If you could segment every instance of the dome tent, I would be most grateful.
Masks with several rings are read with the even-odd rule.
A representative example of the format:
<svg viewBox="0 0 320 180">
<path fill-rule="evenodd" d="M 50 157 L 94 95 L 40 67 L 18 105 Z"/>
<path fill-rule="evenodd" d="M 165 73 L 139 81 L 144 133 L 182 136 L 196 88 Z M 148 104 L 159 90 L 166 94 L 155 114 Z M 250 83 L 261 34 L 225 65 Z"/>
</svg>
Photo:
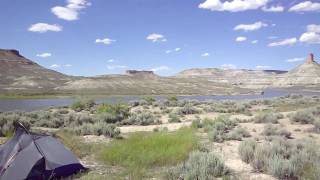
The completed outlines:
<svg viewBox="0 0 320 180">
<path fill-rule="evenodd" d="M 0 146 L 0 180 L 12 180 L 35 179 L 55 179 L 72 175 L 80 171 L 85 169 L 74 154 L 63 146 L 59 141 L 51 136 L 43 134 L 38 134 L 30 132 L 20 123 L 16 123 L 16 128 L 14 136 L 4 144 Z"/>
</svg>

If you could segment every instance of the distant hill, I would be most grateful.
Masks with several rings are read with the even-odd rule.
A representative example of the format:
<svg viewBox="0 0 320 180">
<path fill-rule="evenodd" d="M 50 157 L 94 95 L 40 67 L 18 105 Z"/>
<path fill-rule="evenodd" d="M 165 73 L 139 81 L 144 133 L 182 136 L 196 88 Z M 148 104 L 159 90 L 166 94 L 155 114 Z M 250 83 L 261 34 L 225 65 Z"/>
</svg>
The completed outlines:
<svg viewBox="0 0 320 180">
<path fill-rule="evenodd" d="M 195 94 L 207 95 L 230 94 L 243 94 L 257 92 L 261 89 L 273 87 L 293 87 L 297 86 L 312 87 L 320 87 L 320 66 L 314 59 L 312 54 L 305 63 L 290 71 L 268 70 L 225 69 L 211 68 L 196 68 L 185 70 L 174 76 L 168 77 L 162 77 L 155 74 L 151 71 L 146 71 L 128 70 L 124 75 L 107 75 L 92 77 L 80 77 L 68 76 L 59 72 L 47 69 L 24 57 L 16 50 L 8 50 L 0 49 L 0 93 L 55 93 L 109 95 L 136 95 L 153 94 L 157 95 L 164 94 L 178 94 L 182 95 Z"/>
<path fill-rule="evenodd" d="M 19 51 L 15 50 L 8 50 L 0 49 L 0 92 L 31 92 L 35 90 L 40 92 L 44 91 L 51 90 L 59 86 L 61 86 L 66 82 L 71 80 L 72 78 L 68 76 L 58 72 L 51 70 L 47 69 L 28 59 L 20 55 Z"/>
</svg>

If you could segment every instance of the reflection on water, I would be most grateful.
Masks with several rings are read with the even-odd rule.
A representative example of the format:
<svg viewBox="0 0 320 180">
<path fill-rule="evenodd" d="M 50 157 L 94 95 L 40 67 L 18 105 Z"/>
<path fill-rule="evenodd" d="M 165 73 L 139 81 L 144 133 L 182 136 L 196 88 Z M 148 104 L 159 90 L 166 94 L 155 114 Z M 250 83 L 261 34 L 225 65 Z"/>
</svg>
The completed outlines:
<svg viewBox="0 0 320 180">
<path fill-rule="evenodd" d="M 55 99 L 0 99 L 0 112 L 13 111 L 31 111 L 43 109 L 46 109 L 50 107 L 62 106 L 66 106 L 72 104 L 74 100 L 73 98 L 57 98 Z M 270 90 L 265 90 L 263 95 L 235 95 L 213 96 L 179 96 L 178 98 L 182 100 L 184 99 L 204 101 L 207 100 L 231 100 L 252 99 L 270 98 L 284 96 L 291 94 L 298 94 L 306 96 L 320 96 L 320 92 L 313 92 L 294 90 L 282 90 L 268 89 Z M 109 103 L 128 102 L 136 100 L 140 100 L 142 96 L 119 96 L 115 97 L 107 97 L 95 99 L 98 104 L 104 102 Z M 155 98 L 159 100 L 167 98 L 164 96 L 156 96 Z"/>
</svg>

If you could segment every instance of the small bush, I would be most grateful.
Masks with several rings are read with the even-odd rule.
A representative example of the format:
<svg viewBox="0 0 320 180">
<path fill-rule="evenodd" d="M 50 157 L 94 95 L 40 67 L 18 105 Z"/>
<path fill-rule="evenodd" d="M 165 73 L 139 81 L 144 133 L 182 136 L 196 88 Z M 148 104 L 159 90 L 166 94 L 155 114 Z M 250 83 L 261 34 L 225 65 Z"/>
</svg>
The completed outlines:
<svg viewBox="0 0 320 180">
<path fill-rule="evenodd" d="M 165 179 L 173 180 L 182 179 L 204 179 L 202 180 L 210 179 L 214 179 L 218 177 L 224 176 L 230 173 L 228 169 L 225 165 L 222 159 L 213 153 L 203 152 L 194 152 L 192 153 L 191 153 L 188 160 L 183 164 L 176 167 L 170 169 L 166 171 Z"/>
<path fill-rule="evenodd" d="M 92 108 L 95 104 L 94 100 L 93 99 L 83 98 L 79 98 L 81 99 L 76 99 L 74 103 L 71 105 L 71 109 L 72 109 L 79 112 L 79 111 L 86 110 L 90 110 L 90 108 Z"/>
<path fill-rule="evenodd" d="M 276 126 L 269 124 L 268 124 L 264 126 L 264 131 L 263 129 L 262 135 L 269 136 L 282 136 L 288 138 L 290 138 L 291 134 L 292 133 L 284 129 L 280 129 Z"/>
<path fill-rule="evenodd" d="M 195 114 L 199 113 L 199 110 L 192 106 L 192 104 L 185 104 L 187 105 L 183 105 L 185 106 L 183 107 L 179 109 L 178 109 L 177 113 L 181 115 L 184 115 Z"/>
<path fill-rule="evenodd" d="M 209 130 L 208 136 L 211 141 L 218 142 L 220 143 L 226 141 L 224 140 L 229 140 L 227 133 L 234 128 L 237 124 L 236 122 L 225 117 L 219 117 L 214 120 L 215 121 L 209 121 L 205 123 L 208 123 L 204 126 Z"/>
<path fill-rule="evenodd" d="M 175 113 L 171 113 L 167 116 L 169 117 L 168 122 L 171 123 L 176 123 L 181 122 L 179 115 Z"/>
<path fill-rule="evenodd" d="M 227 139 L 230 140 L 236 140 L 240 141 L 243 139 L 241 138 L 246 138 L 251 136 L 247 129 L 241 127 L 237 127 L 239 128 L 234 129 L 227 134 Z"/>
<path fill-rule="evenodd" d="M 152 105 L 156 100 L 154 97 L 150 96 L 146 96 L 144 97 L 143 98 L 143 99 L 146 103 L 148 105 Z"/>
<path fill-rule="evenodd" d="M 107 124 L 103 122 L 97 122 L 99 123 L 91 124 L 84 124 L 73 129 L 70 130 L 73 131 L 77 134 L 80 135 L 98 135 L 98 136 L 102 135 L 113 138 L 116 137 L 118 137 L 120 135 L 120 131 L 115 125 L 111 124 Z"/>
<path fill-rule="evenodd" d="M 302 124 L 312 124 L 315 119 L 314 118 L 311 111 L 307 110 L 303 110 L 305 111 L 299 111 L 291 115 L 290 118 L 291 122 L 298 122 Z"/>
<path fill-rule="evenodd" d="M 301 141 L 303 142 L 295 141 L 294 142 L 279 138 L 276 138 L 271 142 L 258 145 L 253 143 L 249 145 L 248 141 L 242 142 L 239 147 L 239 154 L 243 161 L 250 163 L 256 172 L 264 172 L 272 175 L 280 179 L 319 179 L 320 175 L 319 171 L 320 159 L 320 154 L 318 150 L 318 145 L 311 141 Z"/>
<path fill-rule="evenodd" d="M 161 124 L 161 122 L 158 117 L 157 117 L 152 113 L 148 111 L 143 111 L 145 112 L 139 111 L 136 112 L 131 114 L 129 118 L 123 122 L 123 124 L 134 125 L 132 124 L 139 125 L 148 125 L 157 124 Z"/>
<path fill-rule="evenodd" d="M 278 120 L 279 119 L 283 118 L 283 115 L 279 113 L 275 114 L 276 113 L 267 113 L 265 114 L 261 114 L 253 118 L 253 121 L 256 123 L 270 123 L 275 124 L 279 123 Z"/>
<path fill-rule="evenodd" d="M 320 133 L 320 119 L 316 119 L 313 123 L 314 127 L 314 131 L 317 133 Z"/>
<path fill-rule="evenodd" d="M 252 139 L 248 139 L 250 140 L 243 141 L 239 146 L 238 152 L 239 152 L 240 157 L 244 162 L 249 163 L 253 160 L 254 156 L 255 149 L 257 145 L 256 141 Z"/>
<path fill-rule="evenodd" d="M 201 124 L 201 119 L 199 118 L 197 118 L 193 120 L 192 121 L 191 127 L 194 128 L 198 129 L 196 128 L 202 128 L 203 126 L 202 122 Z"/>
</svg>

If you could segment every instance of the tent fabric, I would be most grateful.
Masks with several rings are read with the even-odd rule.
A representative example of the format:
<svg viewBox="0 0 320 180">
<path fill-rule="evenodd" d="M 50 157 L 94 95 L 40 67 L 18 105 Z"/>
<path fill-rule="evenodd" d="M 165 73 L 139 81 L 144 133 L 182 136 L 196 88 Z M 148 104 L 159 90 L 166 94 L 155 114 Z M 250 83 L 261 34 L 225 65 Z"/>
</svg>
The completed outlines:
<svg viewBox="0 0 320 180">
<path fill-rule="evenodd" d="M 30 133 L 25 129 L 21 127 L 17 127 L 14 136 L 6 143 L 0 146 L 0 180 L 13 180 L 36 179 L 54 179 L 62 177 L 66 177 L 85 169 L 74 154 L 63 146 L 58 140 L 50 136 L 46 135 Z"/>
</svg>

